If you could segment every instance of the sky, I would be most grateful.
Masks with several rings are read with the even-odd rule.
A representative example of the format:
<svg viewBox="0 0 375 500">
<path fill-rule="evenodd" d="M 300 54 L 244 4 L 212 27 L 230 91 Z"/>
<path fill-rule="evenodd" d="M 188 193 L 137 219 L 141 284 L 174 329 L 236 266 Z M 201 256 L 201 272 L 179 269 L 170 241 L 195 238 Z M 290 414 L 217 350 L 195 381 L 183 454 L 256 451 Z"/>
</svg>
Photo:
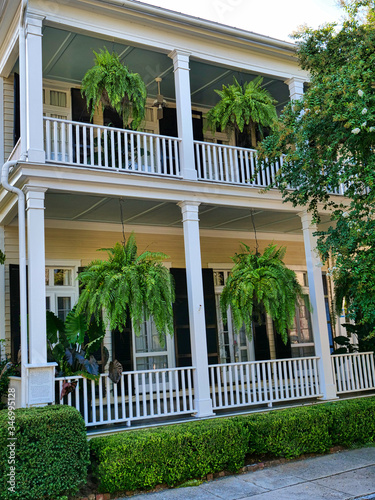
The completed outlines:
<svg viewBox="0 0 375 500">
<path fill-rule="evenodd" d="M 316 28 L 325 22 L 341 21 L 342 12 L 337 5 L 337 0 L 182 0 L 141 0 L 146 3 L 217 22 L 287 41 L 292 41 L 288 36 L 301 25 L 306 24 L 311 27 Z"/>
</svg>

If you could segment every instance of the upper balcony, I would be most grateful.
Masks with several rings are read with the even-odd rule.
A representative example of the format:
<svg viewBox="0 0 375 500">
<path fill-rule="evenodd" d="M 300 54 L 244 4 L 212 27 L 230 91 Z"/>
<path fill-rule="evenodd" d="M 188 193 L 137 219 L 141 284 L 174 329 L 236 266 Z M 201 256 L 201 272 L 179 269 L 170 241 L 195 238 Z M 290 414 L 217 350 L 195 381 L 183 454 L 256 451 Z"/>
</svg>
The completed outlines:
<svg viewBox="0 0 375 500">
<path fill-rule="evenodd" d="M 256 151 L 234 133 L 219 132 L 211 133 L 205 126 L 205 115 L 220 99 L 214 90 L 232 83 L 234 76 L 241 84 L 250 81 L 258 75 L 263 76 L 263 85 L 277 102 L 277 113 L 281 112 L 287 102 L 302 95 L 306 75 L 298 68 L 292 45 L 245 32 L 229 33 L 229 29 L 213 23 L 210 29 L 198 27 L 198 20 L 188 18 L 192 28 L 183 23 L 171 20 L 167 11 L 160 10 L 160 19 L 145 15 L 140 19 L 131 18 L 135 12 L 102 5 L 107 14 L 99 25 L 98 11 L 84 12 L 87 19 L 83 27 L 82 12 L 57 1 L 59 17 L 48 6 L 50 2 L 43 0 L 30 7 L 23 28 L 19 32 L 19 53 L 16 46 L 8 53 L 8 59 L 0 68 L 3 76 L 15 77 L 14 98 L 14 116 L 5 123 L 13 126 L 15 148 L 9 158 L 17 159 L 25 153 L 29 162 L 41 163 L 170 178 L 264 188 L 272 183 L 282 160 L 256 173 Z M 131 71 L 139 73 L 146 85 L 148 94 L 146 118 L 139 131 L 125 129 L 119 116 L 110 109 L 99 110 L 92 121 L 80 93 L 80 86 L 83 76 L 93 63 L 93 52 L 103 48 L 116 52 Z M 160 91 L 165 105 L 162 114 L 154 104 L 158 91 L 156 78 L 161 79 Z M 17 144 L 17 128 L 21 138 Z M 121 17 L 121 26 L 116 24 Z M 9 157 L 9 148 L 4 157 Z"/>
</svg>

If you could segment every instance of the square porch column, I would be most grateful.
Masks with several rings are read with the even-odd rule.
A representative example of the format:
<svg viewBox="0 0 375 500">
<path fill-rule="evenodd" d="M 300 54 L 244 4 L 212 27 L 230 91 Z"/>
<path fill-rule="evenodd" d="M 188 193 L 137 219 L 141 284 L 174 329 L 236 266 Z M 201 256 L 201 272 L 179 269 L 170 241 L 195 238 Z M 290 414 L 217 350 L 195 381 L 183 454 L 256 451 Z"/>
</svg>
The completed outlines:
<svg viewBox="0 0 375 500">
<path fill-rule="evenodd" d="M 210 389 L 208 367 L 208 357 L 204 301 L 199 229 L 198 207 L 201 203 L 184 201 L 177 204 L 181 207 L 183 224 L 186 268 L 190 333 L 192 358 L 192 362 L 195 369 L 194 374 L 194 406 L 197 417 L 203 417 L 213 415 L 212 402 L 210 395 Z"/>
<path fill-rule="evenodd" d="M 28 331 L 29 343 L 29 362 L 26 366 L 27 374 L 27 394 L 26 401 L 28 406 L 37 405 L 42 405 L 54 402 L 54 374 L 56 363 L 47 363 L 46 307 L 45 274 L 45 259 L 44 210 L 45 188 L 26 185 L 24 189 L 26 196 L 27 228 L 28 285 L 28 321 L 29 327 Z"/>
<path fill-rule="evenodd" d="M 27 131 L 26 146 L 29 162 L 45 163 L 45 156 L 43 136 L 43 84 L 42 61 L 42 31 L 43 17 L 38 15 L 28 14 L 26 22 L 26 31 L 25 29 L 26 58 L 25 65 L 26 75 L 20 75 L 20 79 L 24 79 L 26 90 L 26 127 Z M 24 113 L 23 109 L 20 113 Z"/>
<path fill-rule="evenodd" d="M 192 109 L 191 100 L 190 79 L 189 58 L 189 53 L 180 49 L 176 49 L 169 54 L 169 57 L 172 58 L 174 66 L 174 74 L 176 101 L 177 123 L 178 135 L 181 140 L 179 147 L 181 171 L 184 179 L 193 180 L 197 180 L 197 172 L 195 166 L 195 162 L 193 136 Z"/>
<path fill-rule="evenodd" d="M 296 100 L 297 100 L 303 97 L 304 91 L 304 80 L 300 78 L 294 77 L 285 81 L 284 83 L 288 85 L 289 89 L 290 99 L 291 101 Z"/>
<path fill-rule="evenodd" d="M 318 364 L 320 388 L 323 395 L 322 399 L 329 400 L 337 398 L 336 389 L 331 361 L 330 349 L 323 287 L 321 265 L 320 259 L 316 249 L 317 245 L 317 238 L 313 234 L 317 229 L 316 225 L 312 223 L 312 216 L 305 211 L 298 214 L 301 218 L 303 232 L 306 260 L 310 301 L 312 309 L 312 325 L 315 348 L 315 353 L 319 358 Z"/>
</svg>

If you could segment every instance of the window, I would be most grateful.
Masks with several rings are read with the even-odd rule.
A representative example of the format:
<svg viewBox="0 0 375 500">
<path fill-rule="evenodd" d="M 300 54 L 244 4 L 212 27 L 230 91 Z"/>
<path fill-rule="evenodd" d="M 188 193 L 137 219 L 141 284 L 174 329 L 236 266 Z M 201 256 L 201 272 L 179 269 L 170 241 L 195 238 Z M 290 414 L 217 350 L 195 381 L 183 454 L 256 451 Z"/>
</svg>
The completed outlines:
<svg viewBox="0 0 375 500">
<path fill-rule="evenodd" d="M 214 273 L 215 297 L 218 322 L 218 336 L 220 356 L 220 362 L 225 363 L 242 362 L 249 361 L 253 357 L 251 353 L 253 349 L 252 344 L 246 335 L 244 328 L 241 328 L 240 332 L 236 334 L 233 327 L 231 315 L 229 310 L 227 316 L 228 321 L 224 324 L 222 317 L 220 305 L 220 296 L 224 285 L 230 273 L 230 270 L 215 270 Z"/>
<path fill-rule="evenodd" d="M 46 296 L 46 309 L 51 311 L 63 321 L 65 321 L 66 317 L 75 304 L 78 298 L 78 284 L 75 280 L 75 268 L 69 267 L 51 267 L 47 266 L 45 272 Z"/>
<path fill-rule="evenodd" d="M 146 319 L 141 326 L 141 331 L 139 336 L 136 336 L 133 331 L 133 346 L 134 368 L 136 370 L 151 370 L 167 368 L 174 366 L 173 349 L 173 340 L 170 336 L 165 334 L 160 338 L 153 320 L 150 317 L 147 321 Z"/>
</svg>

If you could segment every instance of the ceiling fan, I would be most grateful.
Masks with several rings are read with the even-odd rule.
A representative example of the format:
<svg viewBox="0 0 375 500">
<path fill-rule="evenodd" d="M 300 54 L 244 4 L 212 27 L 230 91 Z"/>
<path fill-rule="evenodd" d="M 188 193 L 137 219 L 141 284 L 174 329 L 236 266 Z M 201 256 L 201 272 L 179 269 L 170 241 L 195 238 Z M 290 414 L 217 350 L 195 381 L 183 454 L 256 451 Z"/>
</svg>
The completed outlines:
<svg viewBox="0 0 375 500">
<path fill-rule="evenodd" d="M 160 84 L 163 78 L 158 77 L 154 79 L 157 83 L 158 87 L 158 92 L 156 98 L 153 103 L 153 107 L 157 107 L 157 119 L 159 120 L 163 118 L 163 107 L 167 107 L 167 103 L 164 98 L 162 94 L 161 95 Z"/>
</svg>

